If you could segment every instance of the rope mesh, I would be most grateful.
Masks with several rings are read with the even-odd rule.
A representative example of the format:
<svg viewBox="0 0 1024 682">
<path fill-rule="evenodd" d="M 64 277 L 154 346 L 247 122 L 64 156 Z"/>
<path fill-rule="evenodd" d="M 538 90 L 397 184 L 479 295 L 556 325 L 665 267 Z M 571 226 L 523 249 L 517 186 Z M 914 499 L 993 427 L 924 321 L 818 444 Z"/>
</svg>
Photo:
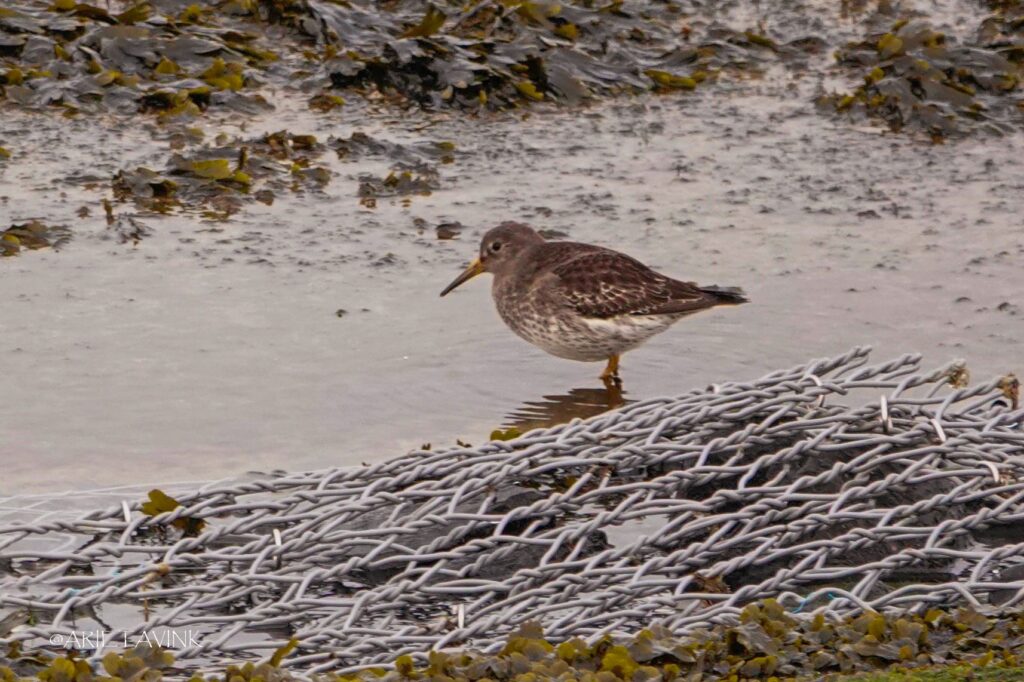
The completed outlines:
<svg viewBox="0 0 1024 682">
<path fill-rule="evenodd" d="M 420 451 L 369 466 L 284 475 L 231 484 L 215 483 L 178 497 L 182 507 L 152 517 L 142 514 L 139 499 L 68 519 L 9 520 L 0 525 L 0 642 L 35 646 L 89 627 L 103 628 L 115 642 L 161 627 L 192 628 L 200 635 L 176 654 L 186 664 L 264 656 L 294 636 L 302 645 L 285 663 L 302 672 L 348 671 L 391 662 L 399 655 L 460 644 L 491 652 L 523 621 L 540 620 L 550 640 L 633 632 L 658 622 L 679 635 L 713 623 L 735 623 L 744 604 L 771 596 L 793 611 L 847 616 L 865 609 L 888 611 L 967 603 L 979 609 L 1024 602 L 1024 420 L 1013 375 L 968 387 L 960 363 L 922 373 L 917 355 L 869 366 L 867 348 L 842 355 L 771 374 L 751 383 L 728 383 L 676 397 L 647 400 L 594 418 L 527 434 L 517 440 L 436 452 Z M 181 530 L 199 519 L 206 524 L 193 535 Z"/>
</svg>

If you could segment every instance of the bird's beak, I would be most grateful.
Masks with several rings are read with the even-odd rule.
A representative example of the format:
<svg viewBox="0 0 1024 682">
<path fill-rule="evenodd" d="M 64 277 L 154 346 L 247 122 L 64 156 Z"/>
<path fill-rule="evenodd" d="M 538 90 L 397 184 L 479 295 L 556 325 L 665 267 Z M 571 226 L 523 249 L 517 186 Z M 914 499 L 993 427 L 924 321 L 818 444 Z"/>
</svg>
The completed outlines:
<svg viewBox="0 0 1024 682">
<path fill-rule="evenodd" d="M 444 296 L 462 284 L 476 276 L 484 272 L 484 267 L 479 258 L 473 260 L 470 264 L 460 275 L 441 291 L 440 296 Z"/>
</svg>

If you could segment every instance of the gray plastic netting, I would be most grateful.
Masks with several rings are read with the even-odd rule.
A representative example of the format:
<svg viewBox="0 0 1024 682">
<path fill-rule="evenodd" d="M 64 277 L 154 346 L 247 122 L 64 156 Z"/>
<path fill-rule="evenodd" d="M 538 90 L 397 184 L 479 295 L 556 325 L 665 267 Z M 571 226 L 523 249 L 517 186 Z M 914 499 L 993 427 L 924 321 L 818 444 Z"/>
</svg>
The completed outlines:
<svg viewBox="0 0 1024 682">
<path fill-rule="evenodd" d="M 772 595 L 793 611 L 845 615 L 869 608 L 884 611 L 963 603 L 982 609 L 1024 601 L 1024 416 L 1013 376 L 957 389 L 967 374 L 959 363 L 921 374 L 916 355 L 869 367 L 866 348 L 769 375 L 755 382 L 723 384 L 672 398 L 647 400 L 589 420 L 532 432 L 514 441 L 436 452 L 422 451 L 364 467 L 285 475 L 229 485 L 215 483 L 179 497 L 184 507 L 151 518 L 139 512 L 139 500 L 65 520 L 49 518 L 0 526 L 0 642 L 34 646 L 76 631 L 102 628 L 113 642 L 161 627 L 193 628 L 197 640 L 176 653 L 184 664 L 264 656 L 294 635 L 302 647 L 286 664 L 302 671 L 351 670 L 392 661 L 397 655 L 462 644 L 493 652 L 522 621 L 539 620 L 551 640 L 631 632 L 658 622 L 678 634 L 706 624 L 734 622 L 745 603 Z M 185 518 L 203 519 L 207 526 L 192 538 L 171 523 Z"/>
</svg>

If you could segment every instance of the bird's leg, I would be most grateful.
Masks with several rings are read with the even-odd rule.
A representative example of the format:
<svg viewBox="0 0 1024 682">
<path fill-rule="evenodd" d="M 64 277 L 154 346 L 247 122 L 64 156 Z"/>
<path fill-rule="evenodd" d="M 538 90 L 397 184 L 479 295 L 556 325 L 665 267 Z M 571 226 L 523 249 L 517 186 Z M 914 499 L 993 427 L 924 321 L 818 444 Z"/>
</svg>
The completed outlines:
<svg viewBox="0 0 1024 682">
<path fill-rule="evenodd" d="M 621 386 L 622 383 L 618 373 L 620 356 L 618 355 L 613 355 L 609 358 L 605 369 L 600 377 L 607 386 Z"/>
</svg>

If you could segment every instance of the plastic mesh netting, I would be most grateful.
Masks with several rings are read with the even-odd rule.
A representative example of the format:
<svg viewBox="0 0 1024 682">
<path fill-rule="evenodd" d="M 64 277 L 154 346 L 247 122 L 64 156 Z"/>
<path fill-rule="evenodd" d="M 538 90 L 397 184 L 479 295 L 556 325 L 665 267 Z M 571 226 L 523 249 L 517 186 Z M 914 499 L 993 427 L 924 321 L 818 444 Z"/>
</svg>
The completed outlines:
<svg viewBox="0 0 1024 682">
<path fill-rule="evenodd" d="M 401 654 L 463 644 L 492 652 L 518 624 L 537 619 L 551 640 L 634 632 L 657 622 L 680 634 L 709 623 L 734 622 L 745 603 L 771 595 L 792 611 L 844 615 L 868 608 L 885 612 L 967 602 L 977 608 L 1019 605 L 1024 598 L 1024 417 L 1013 375 L 970 386 L 959 363 L 922 373 L 916 355 L 870 366 L 866 348 L 770 374 L 755 382 L 722 384 L 676 397 L 647 400 L 589 420 L 532 432 L 515 440 L 437 452 L 419 451 L 372 465 L 213 484 L 176 496 L 183 506 L 155 516 L 143 514 L 139 497 L 73 518 L 58 514 L 0 524 L 0 642 L 37 646 L 84 629 L 103 629 L 114 642 L 160 627 L 193 629 L 197 636 L 176 654 L 186 664 L 265 656 L 294 636 L 302 643 L 287 665 L 303 671 L 349 670 L 388 663 Z"/>
</svg>

